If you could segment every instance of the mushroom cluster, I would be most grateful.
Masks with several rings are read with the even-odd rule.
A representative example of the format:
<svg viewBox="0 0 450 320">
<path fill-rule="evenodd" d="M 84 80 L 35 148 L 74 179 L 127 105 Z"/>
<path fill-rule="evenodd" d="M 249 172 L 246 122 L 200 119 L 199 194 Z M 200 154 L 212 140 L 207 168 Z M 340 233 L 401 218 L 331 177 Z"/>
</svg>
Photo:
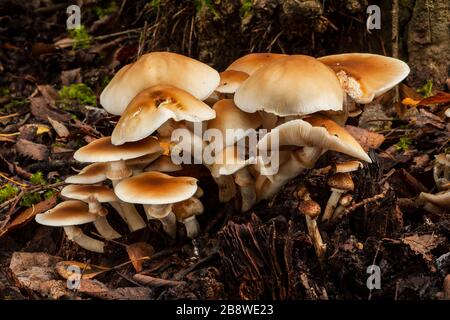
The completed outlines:
<svg viewBox="0 0 450 320">
<path fill-rule="evenodd" d="M 88 250 L 102 252 L 103 244 L 83 234 L 76 225 L 92 222 L 104 239 L 114 239 L 121 236 L 107 221 L 107 209 L 101 204 L 108 202 L 129 226 L 131 232 L 146 226 L 135 205 L 143 205 L 147 218 L 161 221 L 164 231 L 175 240 L 177 220 L 185 225 L 187 237 L 195 238 L 201 229 L 195 217 L 205 209 L 199 199 L 203 193 L 194 177 L 167 174 L 182 169 L 183 164 L 174 160 L 176 156 L 208 168 L 218 186 L 220 202 L 227 202 L 236 198 L 236 204 L 243 213 L 260 201 L 270 199 L 290 180 L 306 169 L 313 168 L 321 155 L 330 150 L 370 163 L 370 158 L 355 139 L 343 127 L 348 117 L 359 113 L 356 104 L 365 104 L 392 88 L 406 77 L 409 72 L 408 66 L 400 60 L 377 55 L 356 53 L 335 55 L 318 58 L 302 55 L 254 53 L 243 56 L 232 63 L 221 73 L 198 61 L 178 54 L 166 52 L 152 52 L 141 56 L 137 61 L 120 69 L 101 94 L 100 103 L 109 113 L 121 116 L 111 135 L 94 141 L 78 150 L 74 155 L 77 161 L 91 163 L 76 175 L 65 179 L 70 185 L 63 189 L 62 195 L 70 200 L 35 218 L 39 223 L 64 227 L 69 238 Z M 352 200 L 350 193 L 354 189 L 351 173 L 363 165 L 358 161 L 351 161 L 346 164 L 334 166 L 335 171 L 328 181 L 332 191 L 321 220 L 337 219 Z M 308 227 L 315 242 L 318 255 L 322 256 L 326 246 L 321 243 L 317 222 L 322 213 L 318 204 L 311 199 L 308 192 L 298 210 L 306 215 Z M 213 159 L 205 159 L 205 150 L 213 151 Z M 254 140 L 250 132 L 264 132 Z M 229 131 L 233 131 L 233 139 L 225 139 Z M 180 140 L 178 128 L 184 130 Z M 112 188 L 106 185 L 110 179 Z"/>
</svg>

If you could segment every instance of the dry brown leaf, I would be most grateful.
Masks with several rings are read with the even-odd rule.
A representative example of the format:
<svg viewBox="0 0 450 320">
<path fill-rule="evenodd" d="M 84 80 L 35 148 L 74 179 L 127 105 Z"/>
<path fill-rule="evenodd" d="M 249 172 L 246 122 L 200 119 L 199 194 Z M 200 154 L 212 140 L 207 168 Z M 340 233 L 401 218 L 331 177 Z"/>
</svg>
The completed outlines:
<svg viewBox="0 0 450 320">
<path fill-rule="evenodd" d="M 67 128 L 65 125 L 58 121 L 53 119 L 52 119 L 49 115 L 48 120 L 55 131 L 59 137 L 64 138 L 69 136 L 70 134 L 69 130 Z"/>
<path fill-rule="evenodd" d="M 23 139 L 18 139 L 18 140 L 15 145 L 17 152 L 23 156 L 30 157 L 30 158 L 35 160 L 42 161 L 47 159 L 49 155 L 49 151 L 46 145 L 36 143 Z"/>
<path fill-rule="evenodd" d="M 81 272 L 81 279 L 91 279 L 100 274 L 110 270 L 110 268 L 101 266 L 88 264 L 80 262 L 74 261 L 62 261 L 57 263 L 55 268 L 58 274 L 64 279 L 68 279 L 73 273 L 69 268 L 78 268 Z"/>
<path fill-rule="evenodd" d="M 386 138 L 381 134 L 364 129 L 349 125 L 346 125 L 345 128 L 358 142 L 366 152 L 371 148 L 375 149 L 379 148 Z"/>
<path fill-rule="evenodd" d="M 46 98 L 42 96 L 38 96 L 36 97 L 31 97 L 29 98 L 31 105 L 31 113 L 37 118 L 46 122 L 49 116 L 53 119 L 62 122 L 71 120 L 71 116 L 69 113 L 50 107 L 48 103 Z"/>
<path fill-rule="evenodd" d="M 402 239 L 403 243 L 407 244 L 411 249 L 418 254 L 421 254 L 423 258 L 427 261 L 432 261 L 433 257 L 429 252 L 436 247 L 441 243 L 445 241 L 445 238 L 438 236 L 434 234 L 425 234 L 421 235 L 415 234 L 414 235 L 406 237 Z"/>
<path fill-rule="evenodd" d="M 141 272 L 142 270 L 142 265 L 144 260 L 149 258 L 150 256 L 154 254 L 154 248 L 150 245 L 144 242 L 137 242 L 126 247 L 128 255 L 133 266 L 137 272 Z"/>
<path fill-rule="evenodd" d="M 427 98 L 423 99 L 419 102 L 419 105 L 424 106 L 429 106 L 437 104 L 450 103 L 450 94 L 448 93 L 442 92 L 438 92 L 437 94 Z"/>
<path fill-rule="evenodd" d="M 29 208 L 26 209 L 20 213 L 7 225 L 0 231 L 0 237 L 30 221 L 35 215 L 39 214 L 48 210 L 55 206 L 57 197 L 55 196 L 47 200 L 42 201 Z"/>
</svg>

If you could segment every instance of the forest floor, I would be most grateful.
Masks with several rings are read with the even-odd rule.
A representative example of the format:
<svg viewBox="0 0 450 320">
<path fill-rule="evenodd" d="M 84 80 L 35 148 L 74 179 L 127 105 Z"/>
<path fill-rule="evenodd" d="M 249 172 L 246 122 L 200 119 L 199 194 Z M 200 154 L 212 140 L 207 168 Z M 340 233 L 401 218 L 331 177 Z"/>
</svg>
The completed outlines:
<svg viewBox="0 0 450 320">
<path fill-rule="evenodd" d="M 450 152 L 450 124 L 444 113 L 450 105 L 450 93 L 433 89 L 431 83 L 422 88 L 411 88 L 403 84 L 399 86 L 399 102 L 395 102 L 394 90 L 365 106 L 362 114 L 348 121 L 347 128 L 369 153 L 373 162 L 355 173 L 354 203 L 336 224 L 319 224 L 327 250 L 327 259 L 320 264 L 307 233 L 304 217 L 298 214 L 296 192 L 301 185 L 307 186 L 312 196 L 324 208 L 330 193 L 327 166 L 347 158 L 331 151 L 322 156 L 314 169 L 307 170 L 289 183 L 270 201 L 261 203 L 245 214 L 239 213 L 234 202 L 219 204 L 217 189 L 207 170 L 196 170 L 186 165 L 181 174 L 195 174 L 206 194 L 202 198 L 206 211 L 199 218 L 202 231 L 198 239 L 190 241 L 179 227 L 176 244 L 171 244 L 156 221 L 150 221 L 147 229 L 129 234 L 119 220 L 112 219 L 111 224 L 126 235 L 117 242 L 107 242 L 106 253 L 100 254 L 87 252 L 66 239 L 61 228 L 44 227 L 34 222 L 34 216 L 49 209 L 57 203 L 64 179 L 83 167 L 71 157 L 75 150 L 94 139 L 111 134 L 118 117 L 107 114 L 98 103 L 99 94 L 120 66 L 130 62 L 143 51 L 142 28 L 119 33 L 109 27 L 113 18 L 106 12 L 97 12 L 98 17 L 89 17 L 89 28 L 67 36 L 64 24 L 48 12 L 26 12 L 22 7 L 9 7 L 9 20 L 0 35 L 0 299 L 88 299 L 338 299 L 436 299 L 442 295 L 444 277 L 450 273 L 450 214 L 429 213 L 416 201 L 420 192 L 436 192 L 433 170 L 435 155 Z M 66 279 L 68 275 L 64 266 L 77 264 L 84 271 L 81 287 L 76 291 L 67 290 Z M 380 266 L 382 288 L 370 290 L 367 285 L 370 265 Z M 37 27 L 44 31 L 36 36 Z M 152 255 L 148 243 L 155 249 Z"/>
</svg>

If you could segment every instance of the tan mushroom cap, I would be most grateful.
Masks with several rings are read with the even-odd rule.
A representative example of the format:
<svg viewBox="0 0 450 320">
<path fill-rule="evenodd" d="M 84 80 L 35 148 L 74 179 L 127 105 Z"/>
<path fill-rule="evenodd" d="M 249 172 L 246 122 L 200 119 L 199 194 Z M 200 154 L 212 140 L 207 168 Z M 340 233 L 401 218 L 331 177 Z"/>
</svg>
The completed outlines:
<svg viewBox="0 0 450 320">
<path fill-rule="evenodd" d="M 348 173 L 335 173 L 329 178 L 327 182 L 330 187 L 336 189 L 350 191 L 354 190 L 354 184 L 350 174 Z"/>
<path fill-rule="evenodd" d="M 231 70 L 243 72 L 249 75 L 251 75 L 259 69 L 265 65 L 272 62 L 277 60 L 281 58 L 288 56 L 284 54 L 266 53 L 250 53 L 239 58 L 233 62 L 228 66 L 226 70 Z"/>
<path fill-rule="evenodd" d="M 133 203 L 158 205 L 159 204 L 170 204 L 185 200 L 194 195 L 197 189 L 197 179 L 190 177 L 173 177 L 163 173 L 155 172 L 146 172 L 130 178 L 123 180 L 115 186 L 115 194 L 123 201 Z"/>
<path fill-rule="evenodd" d="M 325 110 L 342 110 L 343 106 L 344 92 L 338 79 L 332 69 L 310 56 L 295 55 L 278 59 L 255 72 L 239 87 L 234 96 L 234 102 L 243 111 L 251 113 L 261 110 L 280 116 L 303 115 Z"/>
<path fill-rule="evenodd" d="M 239 149 L 237 145 L 233 145 L 225 148 L 215 154 L 215 163 L 210 166 L 211 175 L 214 177 L 219 177 L 223 175 L 230 175 L 235 173 L 239 170 L 249 165 L 257 162 L 257 158 L 250 157 L 242 153 L 242 154 L 239 153 Z"/>
<path fill-rule="evenodd" d="M 126 142 L 135 141 L 145 138 L 153 133 L 170 118 L 176 121 L 186 120 L 192 122 L 199 122 L 211 119 L 215 117 L 215 112 L 206 104 L 185 91 L 175 87 L 166 85 L 158 85 L 146 89 L 138 93 L 129 104 L 123 113 L 112 134 L 111 138 L 113 145 L 120 145 Z"/>
<path fill-rule="evenodd" d="M 352 161 L 348 161 L 340 163 L 335 164 L 334 172 L 353 172 L 358 170 L 362 168 L 363 166 L 364 165 L 360 162 L 355 160 L 350 160 Z"/>
<path fill-rule="evenodd" d="M 289 121 L 273 129 L 258 142 L 258 149 L 263 150 L 270 149 L 272 136 L 278 134 L 280 146 L 317 147 L 327 150 L 337 151 L 371 163 L 371 159 L 355 139 L 342 127 L 330 119 L 320 116 L 315 115 L 307 118 L 294 120 Z"/>
<path fill-rule="evenodd" d="M 161 84 L 174 86 L 186 91 L 198 99 L 203 100 L 207 98 L 215 89 L 219 85 L 220 77 L 217 71 L 205 64 L 196 60 L 179 54 L 168 52 L 152 52 L 141 56 L 135 63 L 127 65 L 120 69 L 103 91 L 100 96 L 100 103 L 108 112 L 116 115 L 120 115 L 135 96 L 141 91 L 149 87 Z"/>
<path fill-rule="evenodd" d="M 427 202 L 429 202 L 439 207 L 446 209 L 450 209 L 450 190 L 446 190 L 435 194 L 433 194 L 422 192 L 420 193 L 419 198 Z"/>
<path fill-rule="evenodd" d="M 157 152 L 145 155 L 140 157 L 127 160 L 126 161 L 126 165 L 131 168 L 135 170 L 143 169 L 149 165 L 157 159 L 162 155 L 164 151 L 162 147 L 161 146 L 161 150 Z"/>
<path fill-rule="evenodd" d="M 232 99 L 224 99 L 219 101 L 214 104 L 213 109 L 216 113 L 216 117 L 208 121 L 207 126 L 208 129 L 216 129 L 220 130 L 224 137 L 226 136 L 226 129 L 233 130 L 233 133 L 237 135 L 237 141 L 242 137 L 237 130 L 239 130 L 243 133 L 250 129 L 256 129 L 262 125 L 262 121 L 261 116 L 257 113 L 247 113 L 237 108 Z"/>
<path fill-rule="evenodd" d="M 176 215 L 177 219 L 177 220 L 181 221 L 193 216 L 199 215 L 203 213 L 204 209 L 203 205 L 200 200 L 195 197 L 192 197 L 188 199 L 177 203 L 175 203 L 172 207 L 172 212 Z"/>
<path fill-rule="evenodd" d="M 153 137 L 148 137 L 139 141 L 127 143 L 119 146 L 113 145 L 111 142 L 111 137 L 102 137 L 77 150 L 74 154 L 74 158 L 78 161 L 83 162 L 109 162 L 132 159 L 148 154 L 161 152 L 162 148 L 160 147 L 157 139 Z"/>
<path fill-rule="evenodd" d="M 65 181 L 66 183 L 77 184 L 92 184 L 101 182 L 107 179 L 106 173 L 108 169 L 108 164 L 104 163 L 93 163 L 83 168 L 77 175 L 74 175 L 66 178 Z"/>
<path fill-rule="evenodd" d="M 91 197 L 101 203 L 106 202 L 115 202 L 119 200 L 115 194 L 113 190 L 103 185 L 69 185 L 64 187 L 61 191 L 61 195 L 68 198 L 73 199 L 84 201 L 88 201 Z"/>
<path fill-rule="evenodd" d="M 298 209 L 300 213 L 308 216 L 312 219 L 316 219 L 321 213 L 321 209 L 319 204 L 316 202 L 312 200 L 304 200 L 306 201 L 301 201 L 298 206 Z"/>
<path fill-rule="evenodd" d="M 88 204 L 78 200 L 70 200 L 61 203 L 46 212 L 42 214 L 37 214 L 35 218 L 36 222 L 43 225 L 50 226 L 71 226 L 84 224 L 92 222 L 97 219 L 97 215 L 89 212 Z"/>
<path fill-rule="evenodd" d="M 218 87 L 216 89 L 217 92 L 222 93 L 235 93 L 238 88 L 249 76 L 247 73 L 239 71 L 233 70 L 227 70 L 220 73 L 220 83 Z"/>
<path fill-rule="evenodd" d="M 404 79 L 409 74 L 410 70 L 407 64 L 400 60 L 393 58 L 380 55 L 361 53 L 346 53 L 321 57 L 317 59 L 333 69 L 340 80 L 343 87 L 349 96 L 353 98 L 356 102 L 365 104 L 370 102 L 376 97 L 388 91 Z"/>
<path fill-rule="evenodd" d="M 149 171 L 169 172 L 173 172 L 178 171 L 183 169 L 182 165 L 174 164 L 172 161 L 170 156 L 162 155 L 156 160 L 147 166 L 144 171 L 151 172 Z"/>
</svg>

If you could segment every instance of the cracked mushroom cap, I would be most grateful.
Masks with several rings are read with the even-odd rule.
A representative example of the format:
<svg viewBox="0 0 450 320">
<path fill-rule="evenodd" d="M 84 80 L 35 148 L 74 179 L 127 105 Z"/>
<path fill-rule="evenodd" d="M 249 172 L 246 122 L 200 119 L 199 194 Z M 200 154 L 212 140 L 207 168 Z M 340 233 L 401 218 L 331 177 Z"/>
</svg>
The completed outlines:
<svg viewBox="0 0 450 320">
<path fill-rule="evenodd" d="M 301 201 L 298 206 L 298 211 L 302 214 L 309 216 L 311 219 L 315 219 L 321 214 L 321 210 L 320 205 L 316 202 L 312 200 L 304 200 L 306 201 Z"/>
<path fill-rule="evenodd" d="M 57 226 L 71 226 L 84 224 L 92 222 L 97 219 L 97 215 L 89 212 L 88 204 L 78 200 L 68 200 L 70 201 L 65 201 L 59 204 L 53 208 L 42 214 L 37 214 L 35 218 L 36 222 L 42 225 L 59 227 Z"/>
<path fill-rule="evenodd" d="M 65 179 L 65 183 L 74 184 L 93 184 L 101 182 L 107 179 L 106 173 L 108 169 L 108 163 L 93 163 L 83 168 L 77 175 L 70 176 Z"/>
<path fill-rule="evenodd" d="M 271 139 L 277 135 L 279 138 L 279 146 L 319 147 L 325 150 L 330 150 L 340 152 L 371 163 L 372 161 L 360 145 L 345 129 L 330 119 L 320 116 L 315 115 L 307 118 L 294 120 L 289 121 L 273 129 L 258 142 L 258 149 L 263 150 L 269 149 L 272 143 Z"/>
<path fill-rule="evenodd" d="M 61 191 L 61 195 L 67 198 L 79 200 L 87 202 L 93 196 L 97 201 L 102 203 L 105 202 L 115 202 L 119 200 L 115 194 L 113 190 L 103 185 L 69 185 L 64 187 Z"/>
<path fill-rule="evenodd" d="M 173 172 L 178 171 L 183 169 L 181 165 L 175 164 L 172 161 L 170 156 L 162 155 L 156 160 L 147 166 L 144 171 L 148 172 L 152 171 L 165 172 Z"/>
<path fill-rule="evenodd" d="M 207 65 L 199 61 L 179 54 L 168 52 L 152 52 L 141 56 L 136 62 L 125 66 L 119 70 L 100 95 L 100 103 L 108 112 L 116 115 L 120 115 L 135 96 L 143 90 L 149 87 L 161 84 L 170 85 L 186 91 L 196 98 L 202 100 L 206 99 L 216 88 L 219 84 L 220 78 L 219 73 L 215 70 Z"/>
<path fill-rule="evenodd" d="M 448 209 L 450 209 L 450 190 L 446 190 L 435 194 L 433 194 L 422 192 L 420 193 L 419 198 L 424 201 L 431 203 L 441 208 Z"/>
<path fill-rule="evenodd" d="M 177 219 L 177 220 L 182 221 L 190 217 L 202 214 L 204 212 L 204 208 L 203 205 L 200 200 L 195 197 L 192 197 L 188 199 L 177 203 L 175 203 L 172 207 L 172 212 L 176 215 Z"/>
<path fill-rule="evenodd" d="M 389 90 L 406 78 L 410 71 L 410 69 L 407 64 L 400 60 L 393 58 L 380 55 L 363 53 L 346 53 L 321 57 L 317 59 L 334 70 L 341 83 L 346 93 L 358 103 L 366 104 Z"/>
<path fill-rule="evenodd" d="M 74 154 L 74 158 L 78 161 L 83 162 L 111 162 L 123 160 L 127 160 L 143 156 L 143 155 L 162 152 L 162 148 L 160 147 L 157 139 L 153 137 L 148 137 L 139 141 L 123 144 L 119 146 L 113 145 L 111 142 L 111 137 L 102 137 L 77 150 Z"/>
<path fill-rule="evenodd" d="M 220 73 L 220 83 L 219 85 L 216 89 L 217 92 L 222 93 L 231 93 L 231 94 L 235 93 L 238 88 L 249 76 L 247 73 L 239 71 L 233 70 L 227 70 Z"/>
<path fill-rule="evenodd" d="M 331 188 L 346 191 L 353 191 L 354 189 L 354 184 L 351 175 L 348 173 L 335 173 L 329 178 L 327 182 L 328 184 Z"/>
<path fill-rule="evenodd" d="M 215 112 L 206 104 L 182 89 L 167 85 L 157 85 L 146 89 L 138 93 L 128 105 L 123 113 L 112 134 L 111 140 L 114 145 L 120 145 L 126 142 L 135 141 L 145 138 L 153 133 L 169 119 L 180 121 L 184 120 L 192 122 L 199 122 L 211 119 L 215 117 Z"/>
<path fill-rule="evenodd" d="M 173 177 L 163 173 L 157 172 L 146 172 L 130 178 L 123 180 L 116 185 L 115 192 L 119 199 L 126 202 L 133 203 L 156 205 L 163 204 L 170 204 L 185 200 L 193 196 L 197 189 L 197 179 L 190 177 Z"/>
<path fill-rule="evenodd" d="M 288 56 L 284 54 L 264 53 L 252 53 L 243 56 L 239 58 L 233 62 L 227 67 L 226 71 L 232 70 L 242 72 L 251 75 L 266 64 L 273 62 L 280 58 Z"/>
<path fill-rule="evenodd" d="M 260 110 L 280 116 L 303 115 L 314 113 L 320 111 L 332 110 L 337 111 L 343 109 L 344 92 L 338 79 L 332 69 L 310 56 L 294 55 L 280 58 L 255 72 L 239 87 L 234 96 L 234 102 L 243 111 L 253 113 Z"/>
</svg>

